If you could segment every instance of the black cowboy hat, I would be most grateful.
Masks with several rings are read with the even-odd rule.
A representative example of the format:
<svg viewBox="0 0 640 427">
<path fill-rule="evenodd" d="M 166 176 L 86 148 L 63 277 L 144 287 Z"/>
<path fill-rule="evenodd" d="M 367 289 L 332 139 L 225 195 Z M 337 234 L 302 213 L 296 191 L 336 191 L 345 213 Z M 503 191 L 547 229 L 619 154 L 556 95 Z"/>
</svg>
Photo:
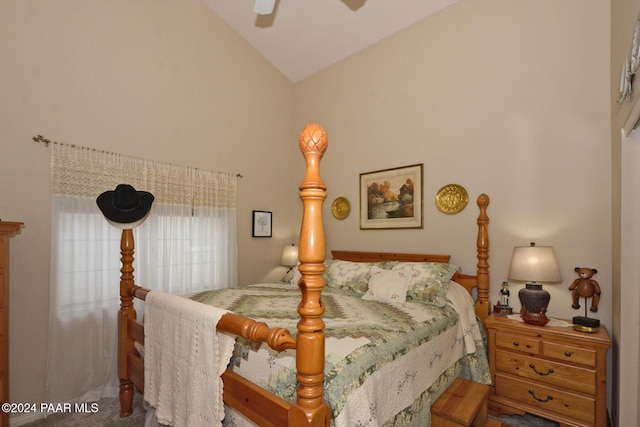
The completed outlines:
<svg viewBox="0 0 640 427">
<path fill-rule="evenodd" d="M 107 191 L 99 195 L 96 200 L 98 206 L 106 218 L 111 222 L 122 224 L 128 224 L 133 223 L 142 219 L 149 213 L 154 197 L 151 193 L 144 191 L 136 191 L 135 188 L 127 184 L 119 184 L 114 191 Z"/>
</svg>

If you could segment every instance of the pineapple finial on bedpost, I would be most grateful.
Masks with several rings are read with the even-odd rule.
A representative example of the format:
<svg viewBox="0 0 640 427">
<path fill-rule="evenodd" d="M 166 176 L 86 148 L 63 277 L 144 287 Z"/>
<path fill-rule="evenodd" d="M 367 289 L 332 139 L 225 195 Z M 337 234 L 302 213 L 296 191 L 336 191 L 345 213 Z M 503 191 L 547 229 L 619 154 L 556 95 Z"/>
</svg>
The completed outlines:
<svg viewBox="0 0 640 427">
<path fill-rule="evenodd" d="M 315 123 L 311 123 L 306 126 L 300 134 L 299 141 L 300 150 L 305 158 L 307 166 L 305 178 L 299 189 L 316 187 L 326 191 L 326 187 L 322 182 L 319 169 L 320 161 L 328 146 L 328 140 L 327 135 L 323 127 Z"/>
<path fill-rule="evenodd" d="M 303 203 L 303 216 L 299 244 L 299 254 L 301 278 L 298 284 L 303 296 L 297 310 L 300 316 L 296 341 L 298 354 L 297 361 L 297 399 L 292 405 L 289 415 L 289 426 L 330 426 L 330 410 L 323 396 L 324 365 L 325 349 L 324 323 L 322 319 L 324 308 L 320 297 L 325 284 L 323 278 L 325 254 L 325 243 L 322 213 L 322 206 L 326 196 L 326 188 L 320 175 L 320 161 L 328 145 L 327 134 L 320 125 L 313 123 L 306 126 L 300 134 L 299 144 L 306 162 L 306 173 L 300 188 L 300 197 Z"/>
</svg>

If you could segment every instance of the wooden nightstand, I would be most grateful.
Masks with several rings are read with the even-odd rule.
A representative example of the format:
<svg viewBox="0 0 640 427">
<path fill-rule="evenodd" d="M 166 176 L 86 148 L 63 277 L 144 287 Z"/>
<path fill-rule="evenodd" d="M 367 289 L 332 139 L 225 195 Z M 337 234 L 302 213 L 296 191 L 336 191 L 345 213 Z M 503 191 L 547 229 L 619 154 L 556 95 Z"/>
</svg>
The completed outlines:
<svg viewBox="0 0 640 427">
<path fill-rule="evenodd" d="M 489 399 L 489 413 L 493 415 L 506 414 L 522 414 L 526 412 L 555 421 L 565 426 L 607 426 L 606 355 L 611 342 L 605 328 L 601 326 L 596 333 L 577 332 L 571 327 L 534 326 L 503 316 L 491 315 L 485 319 L 488 334 L 489 358 L 493 387 Z"/>
</svg>

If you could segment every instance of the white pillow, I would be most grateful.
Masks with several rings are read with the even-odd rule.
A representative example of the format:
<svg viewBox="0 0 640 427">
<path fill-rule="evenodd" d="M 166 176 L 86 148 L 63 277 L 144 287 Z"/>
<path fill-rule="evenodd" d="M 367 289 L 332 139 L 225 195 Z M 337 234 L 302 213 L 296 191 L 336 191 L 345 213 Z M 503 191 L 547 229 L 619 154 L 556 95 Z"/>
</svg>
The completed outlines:
<svg viewBox="0 0 640 427">
<path fill-rule="evenodd" d="M 368 300 L 372 300 L 384 302 L 405 302 L 408 287 L 412 276 L 411 272 L 404 270 L 388 270 L 373 266 L 371 269 L 371 276 L 369 280 L 368 289 L 361 299 Z"/>
<path fill-rule="evenodd" d="M 393 271 L 398 270 L 405 270 L 408 274 L 412 274 L 412 279 L 407 292 L 407 299 L 434 305 L 438 307 L 443 307 L 447 304 L 446 295 L 449 282 L 455 273 L 461 269 L 458 266 L 446 263 L 430 262 L 400 262 L 392 268 Z"/>
</svg>

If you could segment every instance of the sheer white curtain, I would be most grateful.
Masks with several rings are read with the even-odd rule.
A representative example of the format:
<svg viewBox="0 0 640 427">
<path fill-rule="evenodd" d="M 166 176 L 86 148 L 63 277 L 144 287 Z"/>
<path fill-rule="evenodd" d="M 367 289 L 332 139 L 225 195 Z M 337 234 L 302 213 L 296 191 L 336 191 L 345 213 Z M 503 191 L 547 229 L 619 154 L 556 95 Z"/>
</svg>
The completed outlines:
<svg viewBox="0 0 640 427">
<path fill-rule="evenodd" d="M 204 290 L 237 285 L 236 207 L 237 193 L 237 179 L 235 175 L 200 170 L 155 162 L 56 143 L 52 148 L 52 227 L 49 342 L 46 401 L 53 403 L 90 401 L 117 395 L 119 382 L 117 372 L 117 314 L 119 306 L 120 248 L 121 231 L 108 224 L 94 201 L 98 195 L 123 183 L 154 194 L 155 199 L 150 215 L 142 225 L 134 230 L 135 242 L 134 276 L 139 285 L 176 294 L 187 294 Z"/>
</svg>

